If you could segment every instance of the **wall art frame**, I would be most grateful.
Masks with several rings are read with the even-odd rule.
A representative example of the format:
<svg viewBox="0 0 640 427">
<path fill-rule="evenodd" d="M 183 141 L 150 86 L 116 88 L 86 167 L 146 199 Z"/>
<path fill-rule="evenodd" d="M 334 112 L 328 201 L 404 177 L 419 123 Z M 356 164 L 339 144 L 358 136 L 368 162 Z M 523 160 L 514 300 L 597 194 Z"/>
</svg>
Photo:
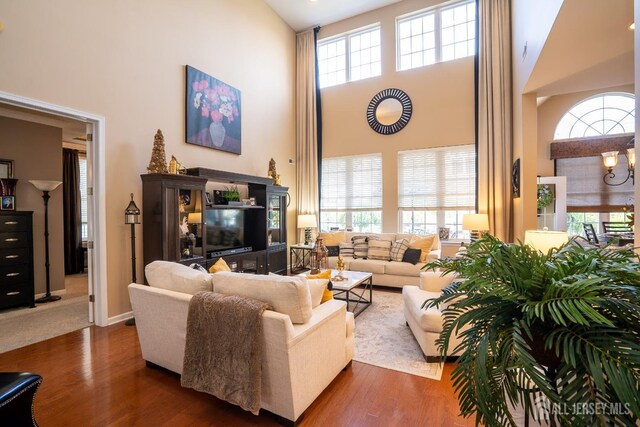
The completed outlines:
<svg viewBox="0 0 640 427">
<path fill-rule="evenodd" d="M 193 67 L 186 65 L 186 90 L 185 113 L 186 118 L 185 139 L 187 143 L 201 146 L 236 154 L 241 154 L 241 92 L 232 86 L 217 79 Z"/>
</svg>

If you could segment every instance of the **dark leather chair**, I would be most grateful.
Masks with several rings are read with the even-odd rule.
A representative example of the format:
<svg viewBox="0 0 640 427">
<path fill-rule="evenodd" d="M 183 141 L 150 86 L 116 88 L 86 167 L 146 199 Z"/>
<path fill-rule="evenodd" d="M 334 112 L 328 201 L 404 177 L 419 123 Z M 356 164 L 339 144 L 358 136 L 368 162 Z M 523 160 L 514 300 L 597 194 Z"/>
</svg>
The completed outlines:
<svg viewBox="0 0 640 427">
<path fill-rule="evenodd" d="M 36 392 L 42 380 L 41 376 L 32 373 L 0 372 L 0 424 L 9 426 L 22 427 L 38 425 L 33 414 L 33 404 Z"/>
<path fill-rule="evenodd" d="M 585 235 L 586 239 L 588 240 L 590 244 L 595 245 L 599 245 L 600 243 L 592 223 L 583 223 L 583 228 Z"/>
</svg>

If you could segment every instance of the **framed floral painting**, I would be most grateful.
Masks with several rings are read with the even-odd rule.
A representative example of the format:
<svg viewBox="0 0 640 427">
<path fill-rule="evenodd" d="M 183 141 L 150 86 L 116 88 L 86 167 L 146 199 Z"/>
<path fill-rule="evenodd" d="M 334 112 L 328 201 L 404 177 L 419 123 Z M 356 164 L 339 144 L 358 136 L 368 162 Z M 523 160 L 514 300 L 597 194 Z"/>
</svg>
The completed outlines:
<svg viewBox="0 0 640 427">
<path fill-rule="evenodd" d="M 198 145 L 241 155 L 241 94 L 239 90 L 205 73 L 187 65 L 186 74 L 186 143 Z"/>
</svg>

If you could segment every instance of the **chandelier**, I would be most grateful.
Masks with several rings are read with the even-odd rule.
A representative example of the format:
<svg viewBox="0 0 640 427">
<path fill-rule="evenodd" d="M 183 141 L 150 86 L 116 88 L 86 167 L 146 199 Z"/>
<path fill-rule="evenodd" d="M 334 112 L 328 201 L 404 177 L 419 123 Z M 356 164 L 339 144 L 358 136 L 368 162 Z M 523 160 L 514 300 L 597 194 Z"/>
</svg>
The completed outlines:
<svg viewBox="0 0 640 427">
<path fill-rule="evenodd" d="M 618 162 L 618 157 L 619 151 L 602 152 L 603 162 L 607 171 L 603 177 L 604 183 L 611 186 L 619 186 L 624 184 L 631 179 L 632 184 L 634 184 L 634 169 L 636 161 L 635 150 L 633 147 L 634 139 L 630 139 L 629 146 L 624 154 L 627 159 L 627 175 L 625 179 L 619 183 L 615 183 L 612 181 L 616 176 L 613 170 L 616 166 Z"/>
</svg>

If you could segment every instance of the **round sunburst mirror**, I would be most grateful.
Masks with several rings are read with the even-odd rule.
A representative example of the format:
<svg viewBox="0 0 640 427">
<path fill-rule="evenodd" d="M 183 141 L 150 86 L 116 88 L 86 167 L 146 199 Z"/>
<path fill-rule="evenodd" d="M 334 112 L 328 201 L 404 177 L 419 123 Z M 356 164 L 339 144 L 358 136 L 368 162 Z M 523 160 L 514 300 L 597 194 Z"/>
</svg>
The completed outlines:
<svg viewBox="0 0 640 427">
<path fill-rule="evenodd" d="M 371 128 L 378 133 L 385 135 L 389 135 L 398 132 L 404 128 L 410 120 L 412 113 L 412 104 L 410 98 L 404 91 L 394 88 L 389 88 L 381 91 L 373 97 L 367 109 L 367 120 Z"/>
</svg>

